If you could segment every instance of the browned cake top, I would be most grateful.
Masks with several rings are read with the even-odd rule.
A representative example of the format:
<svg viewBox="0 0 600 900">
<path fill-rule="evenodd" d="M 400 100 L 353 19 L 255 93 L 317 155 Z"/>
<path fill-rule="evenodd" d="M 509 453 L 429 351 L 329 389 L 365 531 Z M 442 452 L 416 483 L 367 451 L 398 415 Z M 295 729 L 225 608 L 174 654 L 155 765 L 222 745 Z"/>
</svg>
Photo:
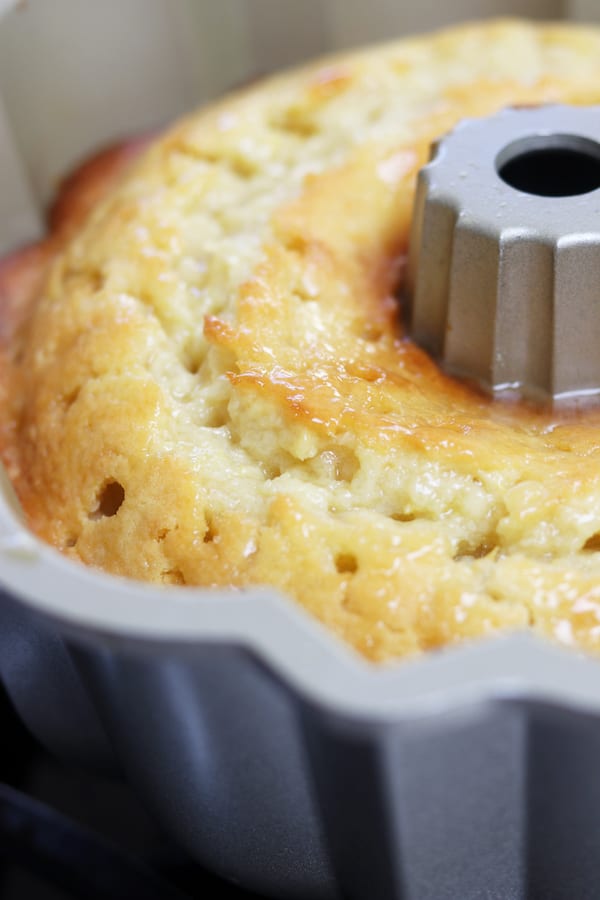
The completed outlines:
<svg viewBox="0 0 600 900">
<path fill-rule="evenodd" d="M 362 653 L 378 661 L 499 630 L 528 625 L 561 641 L 600 649 L 600 415 L 595 411 L 558 417 L 488 400 L 448 378 L 402 334 L 398 305 L 415 178 L 433 140 L 465 116 L 486 115 L 508 104 L 559 102 L 600 103 L 600 30 L 502 22 L 465 27 L 331 60 L 268 82 L 191 117 L 165 134 L 122 176 L 125 153 L 99 159 L 71 185 L 53 237 L 0 269 L 2 361 L 2 454 L 33 530 L 71 556 L 94 566 L 148 581 L 200 585 L 270 584 L 297 600 Z"/>
</svg>

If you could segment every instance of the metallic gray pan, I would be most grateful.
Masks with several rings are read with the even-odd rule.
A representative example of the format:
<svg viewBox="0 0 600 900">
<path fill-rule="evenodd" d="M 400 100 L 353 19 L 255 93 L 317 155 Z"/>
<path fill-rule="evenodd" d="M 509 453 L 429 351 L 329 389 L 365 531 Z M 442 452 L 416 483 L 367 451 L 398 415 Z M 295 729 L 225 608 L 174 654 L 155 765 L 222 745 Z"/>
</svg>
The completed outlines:
<svg viewBox="0 0 600 900">
<path fill-rule="evenodd" d="M 49 749 L 70 760 L 121 769 L 158 818 L 198 860 L 247 887 L 281 898 L 376 898 L 380 900 L 584 900 L 598 897 L 600 882 L 600 665 L 523 635 L 489 641 L 394 666 L 377 668 L 360 660 L 285 599 L 265 590 L 220 593 L 183 588 L 155 589 L 101 574 L 73 563 L 32 537 L 20 523 L 10 488 L 4 480 L 0 505 L 0 673 L 14 704 L 29 727 Z"/>
</svg>

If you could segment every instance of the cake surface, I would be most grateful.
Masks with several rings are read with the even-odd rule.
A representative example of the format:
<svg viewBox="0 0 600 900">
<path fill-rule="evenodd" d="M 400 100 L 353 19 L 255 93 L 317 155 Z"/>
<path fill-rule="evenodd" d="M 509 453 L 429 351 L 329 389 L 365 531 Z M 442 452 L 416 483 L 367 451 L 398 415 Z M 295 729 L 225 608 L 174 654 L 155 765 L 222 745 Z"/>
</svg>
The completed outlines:
<svg viewBox="0 0 600 900">
<path fill-rule="evenodd" d="M 130 166 L 123 153 L 73 184 L 69 206 L 48 241 L 0 268 L 0 441 L 2 457 L 34 531 L 73 558 L 114 573 L 157 583 L 222 586 L 272 585 L 296 600 L 369 659 L 387 660 L 505 629 L 528 627 L 564 643 L 600 651 L 600 413 L 596 408 L 551 413 L 495 401 L 448 377 L 402 333 L 399 301 L 416 174 L 433 141 L 464 117 L 486 115 L 508 105 L 554 102 L 600 104 L 600 29 L 503 21 L 454 29 L 321 62 L 262 84 L 188 118 L 158 139 Z"/>
</svg>

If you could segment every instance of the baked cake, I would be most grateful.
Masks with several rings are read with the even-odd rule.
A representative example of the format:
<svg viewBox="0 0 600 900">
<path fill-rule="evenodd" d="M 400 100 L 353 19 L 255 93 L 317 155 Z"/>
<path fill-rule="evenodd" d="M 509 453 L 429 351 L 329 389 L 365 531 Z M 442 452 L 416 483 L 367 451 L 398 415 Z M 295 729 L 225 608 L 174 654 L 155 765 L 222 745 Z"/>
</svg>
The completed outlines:
<svg viewBox="0 0 600 900">
<path fill-rule="evenodd" d="M 388 660 L 505 629 L 528 627 L 565 643 L 600 651 L 600 412 L 593 408 L 558 413 L 492 400 L 448 376 L 403 334 L 399 304 L 416 174 L 434 140 L 463 118 L 487 115 L 510 104 L 600 103 L 600 29 L 503 21 L 463 27 L 341 56 L 271 79 L 186 118 L 142 149 L 137 144 L 99 157 L 74 176 L 57 207 L 49 239 L 7 261 L 0 270 L 1 454 L 33 530 L 73 559 L 131 578 L 166 584 L 225 586 L 271 585 L 298 602 L 371 660 Z"/>
</svg>

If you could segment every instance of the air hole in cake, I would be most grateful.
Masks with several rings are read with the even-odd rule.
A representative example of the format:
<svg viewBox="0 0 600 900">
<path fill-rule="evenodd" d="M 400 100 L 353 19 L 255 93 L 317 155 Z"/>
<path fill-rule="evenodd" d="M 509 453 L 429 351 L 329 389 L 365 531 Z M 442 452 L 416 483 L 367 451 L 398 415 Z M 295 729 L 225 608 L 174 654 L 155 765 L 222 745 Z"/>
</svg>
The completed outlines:
<svg viewBox="0 0 600 900">
<path fill-rule="evenodd" d="M 180 351 L 179 358 L 182 366 L 190 375 L 198 375 L 207 357 L 207 347 L 204 337 L 196 334 L 192 334 L 186 339 Z"/>
<path fill-rule="evenodd" d="M 232 173 L 243 179 L 250 179 L 259 173 L 259 166 L 255 160 L 242 155 L 239 152 L 237 155 L 228 157 L 226 161 Z"/>
<path fill-rule="evenodd" d="M 185 585 L 186 583 L 185 578 L 181 570 L 177 569 L 170 569 L 168 570 L 164 570 L 161 574 L 161 579 L 164 584 L 168 584 Z"/>
<path fill-rule="evenodd" d="M 210 543 L 214 541 L 216 537 L 216 533 L 213 527 L 211 519 L 207 516 L 207 528 L 203 538 L 203 543 Z"/>
<path fill-rule="evenodd" d="M 352 574 L 356 572 L 358 568 L 358 562 L 356 556 L 351 553 L 338 553 L 335 558 L 335 566 L 338 573 L 343 574 L 347 573 Z"/>
<path fill-rule="evenodd" d="M 299 256 L 305 256 L 308 250 L 307 238 L 300 234 L 293 232 L 282 236 L 281 240 L 284 248 L 288 251 Z"/>
<path fill-rule="evenodd" d="M 80 393 L 80 386 L 78 386 L 71 391 L 63 396 L 63 405 L 67 411 L 69 409 L 74 405 L 78 398 Z"/>
<path fill-rule="evenodd" d="M 65 274 L 65 282 L 69 285 L 70 289 L 83 291 L 81 292 L 92 295 L 102 290 L 105 283 L 105 278 L 103 272 L 97 268 L 85 269 L 75 268 L 68 268 Z"/>
<path fill-rule="evenodd" d="M 366 323 L 363 328 L 361 337 L 365 341 L 371 343 L 377 343 L 383 336 L 383 329 L 378 325 L 371 323 Z"/>
<path fill-rule="evenodd" d="M 199 160 L 210 166 L 226 167 L 230 173 L 243 179 L 249 179 L 255 176 L 259 170 L 258 162 L 251 157 L 243 155 L 243 150 L 239 147 L 223 151 L 188 144 L 184 146 L 180 145 L 179 150 L 184 156 Z"/>
<path fill-rule="evenodd" d="M 331 451 L 334 462 L 334 476 L 336 481 L 340 481 L 351 482 L 354 477 L 360 469 L 360 462 L 354 452 L 347 448 L 338 446 Z"/>
<path fill-rule="evenodd" d="M 318 127 L 316 123 L 307 117 L 306 113 L 299 107 L 289 107 L 289 108 L 281 110 L 271 117 L 268 123 L 270 128 L 274 130 L 289 134 L 296 137 L 305 138 L 314 136 L 318 131 Z"/>
<path fill-rule="evenodd" d="M 410 522 L 414 521 L 416 517 L 414 513 L 406 512 L 398 512 L 393 514 L 389 517 L 393 520 L 399 522 Z"/>
<path fill-rule="evenodd" d="M 125 498 L 125 491 L 123 486 L 116 480 L 109 480 L 102 488 L 97 496 L 97 508 L 91 512 L 89 517 L 94 520 L 102 518 L 115 516 L 123 503 Z"/>
<path fill-rule="evenodd" d="M 501 588 L 496 587 L 492 585 L 486 585 L 486 592 L 490 599 L 494 602 L 500 603 L 506 601 L 506 595 Z"/>
<path fill-rule="evenodd" d="M 455 562 L 463 559 L 479 559 L 484 557 L 491 553 L 497 546 L 497 542 L 491 537 L 484 540 L 479 543 L 475 544 L 466 540 L 461 540 L 458 545 L 457 551 L 454 557 Z"/>
<path fill-rule="evenodd" d="M 600 551 L 600 532 L 597 532 L 589 538 L 585 542 L 582 549 L 585 551 L 596 552 Z"/>
<path fill-rule="evenodd" d="M 294 295 L 300 303 L 312 303 L 316 302 L 319 296 L 319 289 L 315 283 L 307 276 L 302 276 L 294 293 Z"/>
<path fill-rule="evenodd" d="M 182 361 L 183 367 L 187 370 L 189 374 L 193 375 L 197 375 L 199 371 L 204 357 L 198 356 L 188 358 Z"/>
<path fill-rule="evenodd" d="M 210 410 L 210 413 L 205 423 L 205 427 L 214 428 L 220 428 L 228 424 L 230 420 L 227 403 L 222 404 L 214 407 Z"/>
</svg>

